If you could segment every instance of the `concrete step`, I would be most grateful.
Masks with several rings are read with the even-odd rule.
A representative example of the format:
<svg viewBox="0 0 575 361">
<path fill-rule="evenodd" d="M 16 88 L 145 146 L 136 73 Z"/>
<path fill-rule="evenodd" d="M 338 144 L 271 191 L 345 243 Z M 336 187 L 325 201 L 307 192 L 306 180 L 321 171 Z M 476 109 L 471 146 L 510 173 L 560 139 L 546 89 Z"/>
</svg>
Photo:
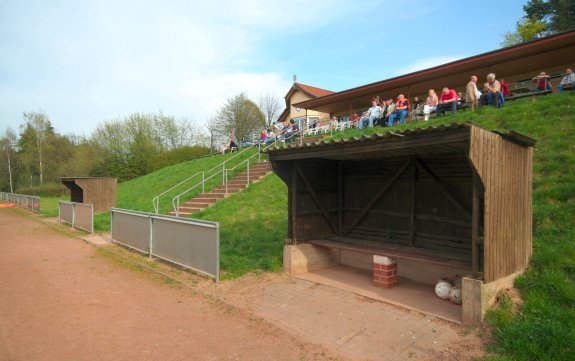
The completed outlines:
<svg viewBox="0 0 575 361">
<path fill-rule="evenodd" d="M 184 212 L 180 211 L 179 213 L 179 217 L 185 217 L 190 215 L 194 212 Z M 168 213 L 169 215 L 173 216 L 177 216 L 177 213 L 174 211 L 172 211 Z"/>
<path fill-rule="evenodd" d="M 220 198 L 212 197 L 208 197 L 209 195 L 207 192 L 206 194 L 198 196 L 194 198 L 187 202 L 195 202 L 207 204 L 211 204 L 210 205 L 217 202 Z"/>
<path fill-rule="evenodd" d="M 207 200 L 214 200 L 215 203 L 217 201 L 224 197 L 224 195 L 221 195 L 219 192 L 215 193 L 213 191 L 211 192 L 206 193 L 194 198 L 195 199 L 200 200 L 203 202 Z"/>
<path fill-rule="evenodd" d="M 182 212 L 193 212 L 205 209 L 207 207 L 200 207 L 184 206 L 180 206 L 179 211 Z"/>
<path fill-rule="evenodd" d="M 195 201 L 196 200 L 193 200 L 189 201 L 180 206 L 181 207 L 203 208 L 206 208 L 214 204 L 215 203 L 206 203 Z"/>
</svg>

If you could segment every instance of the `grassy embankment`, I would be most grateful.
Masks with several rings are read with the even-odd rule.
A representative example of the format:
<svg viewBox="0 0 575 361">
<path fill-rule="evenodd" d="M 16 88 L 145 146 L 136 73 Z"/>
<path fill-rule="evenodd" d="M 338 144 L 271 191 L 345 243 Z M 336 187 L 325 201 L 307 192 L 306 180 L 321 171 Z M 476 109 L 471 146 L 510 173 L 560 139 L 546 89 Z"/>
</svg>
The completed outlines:
<svg viewBox="0 0 575 361">
<path fill-rule="evenodd" d="M 575 170 L 575 97 L 567 95 L 553 95 L 539 98 L 533 105 L 528 99 L 509 103 L 502 109 L 485 108 L 473 113 L 467 112 L 432 120 L 428 123 L 421 122 L 388 129 L 349 130 L 334 135 L 334 138 L 348 137 L 464 121 L 471 121 L 489 129 L 514 130 L 539 139 L 535 151 L 534 174 L 534 255 L 529 270 L 517 280 L 516 285 L 522 292 L 524 302 L 519 310 L 505 297 L 500 308 L 490 313 L 488 319 L 493 328 L 495 343 L 492 350 L 498 354 L 491 359 L 502 360 L 575 360 Z M 236 277 L 253 270 L 276 271 L 282 267 L 282 241 L 286 236 L 287 203 L 286 186 L 273 175 L 243 191 L 196 215 L 200 218 L 218 221 L 221 225 L 221 265 L 227 277 Z M 118 206 L 133 209 L 150 210 L 152 196 L 193 171 L 186 166 L 176 165 L 120 185 L 118 195 Z M 98 228 L 103 229 L 107 226 L 102 221 Z M 43 198 L 43 206 L 52 201 Z"/>
<path fill-rule="evenodd" d="M 166 167 L 141 177 L 119 184 L 117 191 L 117 207 L 122 208 L 149 212 L 153 212 L 152 198 L 190 176 L 202 171 L 206 171 L 237 154 L 215 155 L 210 157 L 202 158 Z M 191 187 L 201 180 L 201 175 L 198 175 L 191 180 L 169 192 L 160 198 L 160 212 L 167 213 L 171 208 L 171 202 L 173 197 Z M 46 217 L 58 217 L 58 200 L 69 200 L 68 196 L 52 197 L 43 197 L 41 199 L 41 214 Z M 95 215 L 94 224 L 95 232 L 105 232 L 110 230 L 110 212 Z M 256 152 L 255 149 L 249 150 L 230 161 L 230 165 L 234 165 Z M 221 173 L 212 179 L 206 182 L 206 191 L 221 183 Z M 200 186 L 186 195 L 188 199 L 202 192 Z"/>
<path fill-rule="evenodd" d="M 506 298 L 502 300 L 500 308 L 491 312 L 487 318 L 492 327 L 495 342 L 491 350 L 496 353 L 493 360 L 575 360 L 575 97 L 566 95 L 538 97 L 536 104 L 527 99 L 509 103 L 502 109 L 485 108 L 473 113 L 467 112 L 432 120 L 428 124 L 416 123 L 390 129 L 395 130 L 463 121 L 471 121 L 490 129 L 513 130 L 532 136 L 538 140 L 535 150 L 533 191 L 534 211 L 534 253 L 529 270 L 517 280 L 516 286 L 521 290 L 524 302 L 519 309 Z M 285 185 L 275 176 L 270 176 L 247 191 L 233 196 L 197 215 L 202 218 L 220 221 L 222 228 L 222 268 L 233 277 L 255 269 L 274 271 L 281 268 L 282 241 L 286 236 L 287 201 Z M 388 131 L 388 129 L 369 129 L 364 131 L 350 130 L 333 136 L 339 138 Z"/>
</svg>

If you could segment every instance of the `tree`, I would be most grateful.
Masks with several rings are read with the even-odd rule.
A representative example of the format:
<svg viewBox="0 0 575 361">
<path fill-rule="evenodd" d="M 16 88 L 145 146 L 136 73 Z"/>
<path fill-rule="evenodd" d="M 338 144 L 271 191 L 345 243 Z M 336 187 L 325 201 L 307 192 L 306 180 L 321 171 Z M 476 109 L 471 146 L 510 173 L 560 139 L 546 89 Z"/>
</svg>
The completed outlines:
<svg viewBox="0 0 575 361">
<path fill-rule="evenodd" d="M 226 137 L 231 136 L 233 129 L 238 140 L 247 140 L 251 135 L 255 134 L 266 125 L 265 116 L 255 103 L 249 99 L 242 93 L 226 100 L 226 102 L 218 112 L 215 122 L 215 128 L 219 135 Z"/>
<path fill-rule="evenodd" d="M 575 28 L 575 0 L 530 0 L 523 8 L 525 16 L 517 22 L 515 31 L 505 33 L 501 46 L 509 46 L 547 36 Z"/>
<path fill-rule="evenodd" d="M 14 156 L 14 148 L 16 145 L 16 141 L 17 139 L 16 134 L 11 128 L 7 128 L 4 135 L 0 140 L 0 147 L 5 153 L 7 162 L 6 163 L 9 177 L 9 181 L 10 193 L 13 193 L 13 178 Z"/>
<path fill-rule="evenodd" d="M 572 30 L 575 26 L 575 0 L 530 0 L 523 8 L 528 18 L 543 22 L 545 25 L 545 30 L 551 34 Z"/>
<path fill-rule="evenodd" d="M 218 136 L 217 122 L 217 118 L 216 117 L 212 117 L 207 121 L 206 126 L 208 134 L 208 145 L 210 150 L 210 154 L 214 151 L 216 150 L 216 144 Z"/>
<path fill-rule="evenodd" d="M 24 112 L 23 115 L 25 123 L 25 127 L 29 130 L 33 138 L 37 150 L 38 168 L 40 184 L 43 182 L 43 174 L 44 164 L 43 153 L 46 142 L 49 135 L 54 133 L 53 128 L 46 114 L 39 112 Z"/>
<path fill-rule="evenodd" d="M 282 102 L 276 97 L 269 93 L 268 94 L 261 96 L 259 100 L 259 107 L 265 116 L 266 122 L 268 128 L 275 122 L 281 113 L 283 106 Z"/>
<path fill-rule="evenodd" d="M 545 25 L 543 22 L 534 20 L 530 18 L 523 18 L 516 23 L 516 32 L 508 32 L 504 34 L 504 39 L 501 45 L 504 46 L 510 46 L 514 45 L 539 38 L 544 37 L 546 33 L 545 30 Z"/>
</svg>

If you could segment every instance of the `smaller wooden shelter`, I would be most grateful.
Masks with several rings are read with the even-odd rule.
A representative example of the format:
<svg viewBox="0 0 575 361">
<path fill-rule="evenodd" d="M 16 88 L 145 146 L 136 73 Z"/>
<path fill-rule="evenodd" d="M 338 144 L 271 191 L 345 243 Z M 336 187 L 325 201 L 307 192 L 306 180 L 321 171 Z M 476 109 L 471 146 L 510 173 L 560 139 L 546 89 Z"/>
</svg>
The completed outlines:
<svg viewBox="0 0 575 361">
<path fill-rule="evenodd" d="M 117 178 L 99 177 L 62 177 L 61 182 L 70 190 L 71 200 L 72 202 L 93 204 L 94 209 L 94 213 L 101 213 L 109 211 L 111 208 L 116 206 L 116 198 Z"/>
<path fill-rule="evenodd" d="M 317 257 L 317 248 L 329 249 L 336 263 L 372 270 L 372 256 L 398 258 L 398 275 L 432 285 L 447 270 L 465 275 L 471 280 L 493 285 L 493 293 L 501 286 L 493 282 L 503 279 L 507 281 L 526 269 L 531 253 L 532 224 L 531 185 L 533 147 L 535 140 L 515 132 L 505 134 L 488 130 L 471 123 L 457 123 L 447 125 L 343 139 L 297 144 L 267 150 L 273 169 L 288 186 L 288 246 L 306 245 L 298 250 L 303 255 L 311 246 L 316 252 L 303 261 L 295 261 L 284 254 L 284 267 L 293 273 L 296 268 L 307 271 L 334 264 Z M 467 291 L 468 300 L 474 297 L 469 324 L 482 318 L 486 303 L 484 289 Z"/>
</svg>

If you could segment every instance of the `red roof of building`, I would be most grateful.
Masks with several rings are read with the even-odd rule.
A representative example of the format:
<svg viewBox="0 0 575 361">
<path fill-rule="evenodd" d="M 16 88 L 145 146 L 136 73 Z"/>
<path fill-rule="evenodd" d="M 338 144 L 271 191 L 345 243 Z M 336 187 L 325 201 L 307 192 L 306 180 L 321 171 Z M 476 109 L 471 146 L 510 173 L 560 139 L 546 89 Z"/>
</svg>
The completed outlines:
<svg viewBox="0 0 575 361">
<path fill-rule="evenodd" d="M 289 90 L 285 96 L 286 107 L 279 117 L 277 121 L 283 121 L 287 120 L 287 115 L 289 114 L 291 103 L 290 105 L 289 99 L 293 93 L 296 89 L 301 91 L 313 98 L 317 98 L 329 95 L 334 94 L 334 92 L 329 90 L 311 86 L 305 84 L 294 82 L 292 86 Z"/>
<path fill-rule="evenodd" d="M 295 82 L 294 86 L 298 88 L 302 91 L 312 96 L 316 97 L 320 97 L 332 94 L 334 94 L 334 92 L 332 91 L 299 83 Z"/>
</svg>

